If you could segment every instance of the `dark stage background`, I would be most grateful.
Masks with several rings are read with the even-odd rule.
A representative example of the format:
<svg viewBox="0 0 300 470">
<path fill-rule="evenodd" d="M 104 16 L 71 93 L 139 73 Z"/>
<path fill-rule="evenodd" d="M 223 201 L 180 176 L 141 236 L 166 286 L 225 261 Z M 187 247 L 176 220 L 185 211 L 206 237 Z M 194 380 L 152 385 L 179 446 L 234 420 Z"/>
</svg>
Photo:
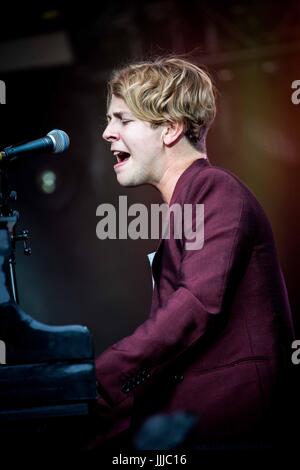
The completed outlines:
<svg viewBox="0 0 300 470">
<path fill-rule="evenodd" d="M 113 68 L 123 63 L 153 54 L 190 53 L 197 62 L 206 66 L 211 73 L 219 90 L 218 116 L 208 138 L 208 155 L 211 162 L 233 171 L 251 188 L 267 212 L 273 227 L 299 338 L 299 261 L 300 140 L 299 136 L 300 106 L 292 103 L 292 82 L 300 79 L 300 4 L 296 1 L 211 2 L 168 0 L 139 2 L 115 0 L 96 6 L 93 1 L 69 5 L 57 1 L 39 2 L 39 6 L 29 1 L 26 6 L 9 7 L 1 14 L 0 77 L 6 83 L 6 105 L 1 107 L 1 148 L 9 144 L 41 137 L 54 128 L 64 129 L 70 135 L 71 145 L 67 153 L 60 156 L 33 157 L 13 163 L 10 170 L 12 187 L 18 191 L 17 209 L 22 213 L 19 228 L 29 228 L 32 256 L 24 257 L 21 246 L 17 249 L 17 275 L 21 307 L 36 319 L 51 324 L 82 323 L 92 330 L 96 355 L 123 336 L 131 333 L 147 316 L 151 299 L 151 275 L 146 254 L 156 249 L 157 240 L 99 240 L 96 236 L 96 207 L 103 202 L 118 205 L 118 195 L 128 195 L 128 204 L 136 202 L 161 202 L 156 191 L 149 187 L 126 189 L 118 185 L 113 168 L 114 159 L 101 137 L 105 122 L 105 82 Z M 57 176 L 52 194 L 44 192 L 42 184 L 49 170 Z"/>
</svg>

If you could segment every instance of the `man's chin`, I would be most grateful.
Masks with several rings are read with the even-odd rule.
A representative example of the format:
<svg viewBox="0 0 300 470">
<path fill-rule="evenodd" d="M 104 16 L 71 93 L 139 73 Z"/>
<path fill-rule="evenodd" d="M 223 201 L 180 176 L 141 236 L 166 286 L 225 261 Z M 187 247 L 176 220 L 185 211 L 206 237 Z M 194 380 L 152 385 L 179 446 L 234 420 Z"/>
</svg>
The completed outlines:
<svg viewBox="0 0 300 470">
<path fill-rule="evenodd" d="M 132 174 L 134 173 L 128 174 L 131 172 L 125 172 L 121 171 L 117 173 L 116 172 L 116 177 L 119 184 L 124 187 L 134 187 L 146 184 L 148 183 L 142 177 L 142 175 Z"/>
<path fill-rule="evenodd" d="M 120 185 L 124 187 L 131 187 L 136 186 L 133 181 L 128 178 L 122 177 L 122 175 L 117 175 L 117 180 Z"/>
</svg>

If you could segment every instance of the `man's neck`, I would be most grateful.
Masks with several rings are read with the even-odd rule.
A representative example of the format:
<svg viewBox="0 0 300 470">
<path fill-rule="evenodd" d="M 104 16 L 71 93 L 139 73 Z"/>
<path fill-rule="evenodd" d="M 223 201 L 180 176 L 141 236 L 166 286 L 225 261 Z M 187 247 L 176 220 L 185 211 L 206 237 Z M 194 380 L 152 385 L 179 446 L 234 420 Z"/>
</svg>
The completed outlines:
<svg viewBox="0 0 300 470">
<path fill-rule="evenodd" d="M 168 165 L 165 170 L 161 179 L 156 186 L 160 192 L 163 199 L 166 203 L 170 205 L 171 198 L 178 180 L 184 171 L 195 161 L 200 159 L 207 158 L 206 154 L 198 152 L 196 152 L 189 158 L 181 159 L 176 162 L 176 164 Z"/>
</svg>

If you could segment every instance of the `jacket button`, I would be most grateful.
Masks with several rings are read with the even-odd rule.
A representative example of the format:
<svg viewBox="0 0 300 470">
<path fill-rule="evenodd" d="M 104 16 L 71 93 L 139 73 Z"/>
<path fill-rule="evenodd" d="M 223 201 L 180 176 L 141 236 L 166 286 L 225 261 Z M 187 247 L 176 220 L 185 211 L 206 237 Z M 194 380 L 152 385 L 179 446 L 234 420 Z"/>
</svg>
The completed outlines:
<svg viewBox="0 0 300 470">
<path fill-rule="evenodd" d="M 174 375 L 174 380 L 179 383 L 180 382 L 184 379 L 184 376 L 179 374 L 175 374 L 177 375 Z"/>
</svg>

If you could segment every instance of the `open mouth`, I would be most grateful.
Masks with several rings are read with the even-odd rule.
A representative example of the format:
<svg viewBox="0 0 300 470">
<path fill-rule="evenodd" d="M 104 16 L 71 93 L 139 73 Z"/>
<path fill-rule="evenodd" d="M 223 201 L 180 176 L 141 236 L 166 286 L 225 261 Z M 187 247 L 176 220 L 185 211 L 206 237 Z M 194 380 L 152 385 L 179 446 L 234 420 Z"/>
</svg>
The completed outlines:
<svg viewBox="0 0 300 470">
<path fill-rule="evenodd" d="M 117 151 L 115 152 L 114 153 L 114 154 L 117 159 L 117 163 L 122 163 L 129 159 L 130 155 L 128 152 L 122 152 Z"/>
</svg>

